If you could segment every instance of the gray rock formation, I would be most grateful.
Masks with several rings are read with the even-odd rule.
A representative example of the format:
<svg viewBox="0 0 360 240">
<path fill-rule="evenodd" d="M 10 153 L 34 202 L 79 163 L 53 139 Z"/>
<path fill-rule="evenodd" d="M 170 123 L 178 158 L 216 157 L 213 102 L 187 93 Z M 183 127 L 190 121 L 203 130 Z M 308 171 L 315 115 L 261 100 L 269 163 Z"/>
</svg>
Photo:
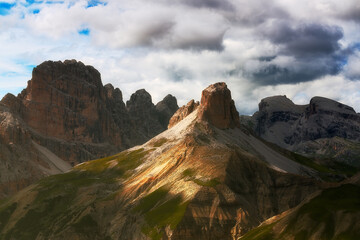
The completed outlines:
<svg viewBox="0 0 360 240">
<path fill-rule="evenodd" d="M 360 152 L 360 148 L 356 143 L 360 142 L 360 114 L 356 113 L 353 108 L 333 100 L 321 97 L 316 97 L 312 98 L 309 105 L 297 105 L 284 96 L 276 96 L 263 99 L 259 104 L 259 111 L 254 114 L 252 118 L 253 128 L 256 134 L 268 141 L 276 144 L 287 149 L 312 156 L 323 155 L 330 158 L 334 157 L 337 159 L 356 166 L 360 166 L 359 157 L 354 156 L 354 153 Z M 359 151 L 349 151 L 349 147 L 354 148 L 359 150 Z"/>
<path fill-rule="evenodd" d="M 172 117 L 175 112 L 179 109 L 176 98 L 173 96 L 169 94 L 163 100 L 156 104 L 156 109 L 159 114 L 159 120 L 162 126 L 166 128 L 169 123 L 170 118 Z"/>
</svg>

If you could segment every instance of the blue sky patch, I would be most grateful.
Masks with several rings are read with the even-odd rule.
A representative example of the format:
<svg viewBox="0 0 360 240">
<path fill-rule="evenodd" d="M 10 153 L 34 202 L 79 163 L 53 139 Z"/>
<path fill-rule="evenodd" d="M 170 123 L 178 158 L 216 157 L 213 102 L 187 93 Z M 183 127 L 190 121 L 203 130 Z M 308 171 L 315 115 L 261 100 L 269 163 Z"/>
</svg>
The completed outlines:
<svg viewBox="0 0 360 240">
<path fill-rule="evenodd" d="M 0 90 L 0 99 L 1 99 L 8 93 L 10 93 L 16 96 L 18 94 L 25 88 L 26 88 L 26 85 L 22 86 L 24 87 L 15 87 L 3 89 L 2 87 Z"/>
<path fill-rule="evenodd" d="M 89 28 L 85 28 L 80 30 L 77 32 L 81 35 L 85 35 L 86 36 L 90 35 L 90 29 Z"/>
<path fill-rule="evenodd" d="M 44 2 L 42 1 L 30 0 L 26 0 L 26 3 L 30 5 Z"/>
<path fill-rule="evenodd" d="M 46 1 L 46 4 L 63 4 L 66 2 L 64 1 L 58 0 L 60 1 Z"/>
<path fill-rule="evenodd" d="M 19 65 L 23 68 L 26 69 L 27 72 L 31 72 L 36 65 L 35 65 L 28 61 L 26 60 L 18 59 L 13 62 L 17 65 Z"/>
<path fill-rule="evenodd" d="M 355 43 L 353 48 L 357 50 L 360 50 L 360 42 L 357 42 Z"/>
<path fill-rule="evenodd" d="M 33 10 L 32 11 L 33 14 L 38 14 L 40 11 L 40 9 L 35 9 Z"/>
<path fill-rule="evenodd" d="M 44 2 L 45 1 L 37 0 L 26 0 L 26 3 L 24 4 L 23 5 L 27 7 L 28 7 L 34 4 L 40 4 Z"/>
<path fill-rule="evenodd" d="M 100 5 L 106 6 L 107 4 L 106 2 L 102 1 L 95 0 L 92 0 L 88 1 L 88 3 L 87 8 L 94 7 Z"/>
<path fill-rule="evenodd" d="M 31 72 L 33 69 L 34 67 L 35 69 L 36 65 L 30 65 L 32 64 L 28 65 L 25 66 L 27 70 Z"/>
<path fill-rule="evenodd" d="M 0 2 L 0 15 L 4 15 L 2 16 L 8 15 L 12 7 L 13 8 L 16 4 L 17 3 L 12 3 Z"/>
</svg>

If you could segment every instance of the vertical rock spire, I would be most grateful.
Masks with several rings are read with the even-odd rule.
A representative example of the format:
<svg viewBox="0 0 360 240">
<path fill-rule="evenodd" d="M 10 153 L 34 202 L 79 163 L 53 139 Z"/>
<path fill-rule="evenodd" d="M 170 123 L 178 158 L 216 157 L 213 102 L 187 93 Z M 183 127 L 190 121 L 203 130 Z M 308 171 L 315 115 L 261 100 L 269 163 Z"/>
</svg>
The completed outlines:
<svg viewBox="0 0 360 240">
<path fill-rule="evenodd" d="M 240 124 L 239 119 L 239 115 L 236 109 L 234 102 L 231 97 L 231 93 L 227 86 L 225 82 L 220 82 L 211 85 L 201 92 L 202 94 L 200 106 L 198 114 L 199 119 L 202 120 L 207 121 L 216 127 L 222 129 L 232 128 L 239 127 Z"/>
</svg>

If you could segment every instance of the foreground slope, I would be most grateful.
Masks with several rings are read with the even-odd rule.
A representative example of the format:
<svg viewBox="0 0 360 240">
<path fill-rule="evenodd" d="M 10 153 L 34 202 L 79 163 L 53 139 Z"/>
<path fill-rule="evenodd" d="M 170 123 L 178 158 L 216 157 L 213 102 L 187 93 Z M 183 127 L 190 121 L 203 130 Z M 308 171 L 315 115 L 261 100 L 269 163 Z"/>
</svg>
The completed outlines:
<svg viewBox="0 0 360 240">
<path fill-rule="evenodd" d="M 300 240 L 315 239 L 325 239 L 329 240 L 334 239 L 347 239 L 351 240 L 360 239 L 360 185 L 359 179 L 360 175 L 356 176 L 357 181 L 347 181 L 340 185 L 317 192 L 311 199 L 307 199 L 297 207 L 270 219 L 261 224 L 261 226 L 252 230 L 240 239 L 245 240 L 286 239 L 296 239 Z"/>
<path fill-rule="evenodd" d="M 113 156 L 77 165 L 74 169 L 67 173 L 46 178 L 22 191 L 0 205 L 0 229 L 2 239 L 236 239 L 265 220 L 296 206 L 307 197 L 326 185 L 306 176 L 314 174 L 314 170 L 307 168 L 281 155 L 247 132 L 240 129 L 239 118 L 229 91 L 223 82 L 211 86 L 203 91 L 200 107 L 189 103 L 189 108 L 183 107 L 171 122 L 172 127 L 144 144 L 130 149 Z"/>
<path fill-rule="evenodd" d="M 166 129 L 169 119 L 178 108 L 175 97 L 169 95 L 155 106 L 152 102 L 151 96 L 143 89 L 134 93 L 125 106 L 121 91 L 110 84 L 103 86 L 100 74 L 95 68 L 73 60 L 67 60 L 63 62 L 47 61 L 34 68 L 32 78 L 25 89 L 17 96 L 8 93 L 0 102 L 0 198 L 9 195 L 39 179 L 47 175 L 65 172 L 70 169 L 72 165 L 111 154 L 145 142 Z"/>
</svg>

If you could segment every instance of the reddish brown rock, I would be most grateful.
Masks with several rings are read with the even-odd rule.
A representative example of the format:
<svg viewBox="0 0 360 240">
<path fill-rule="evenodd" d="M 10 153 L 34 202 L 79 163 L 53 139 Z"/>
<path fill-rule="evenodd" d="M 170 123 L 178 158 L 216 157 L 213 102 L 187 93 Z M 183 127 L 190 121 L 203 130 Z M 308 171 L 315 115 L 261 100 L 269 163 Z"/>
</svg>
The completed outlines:
<svg viewBox="0 0 360 240">
<path fill-rule="evenodd" d="M 119 131 L 114 131 L 111 116 L 107 110 L 105 102 L 106 98 L 105 92 L 101 81 L 100 74 L 97 70 L 90 66 L 85 66 L 83 63 L 72 60 L 63 62 L 49 62 L 43 63 L 34 69 L 32 78 L 28 83 L 28 87 L 24 90 L 20 96 L 24 107 L 21 114 L 25 122 L 32 128 L 45 136 L 49 136 L 66 140 L 67 141 L 79 141 L 93 143 L 102 142 L 106 140 L 118 146 L 122 145 Z"/>
<path fill-rule="evenodd" d="M 168 122 L 164 124 L 177 109 L 176 99 L 172 96 L 165 98 L 163 103 L 159 102 L 159 111 L 152 102 L 150 94 L 144 90 L 140 90 L 132 96 L 127 107 L 123 101 L 121 90 L 109 84 L 103 86 L 100 74 L 96 69 L 75 60 L 67 60 L 63 62 L 47 61 L 34 68 L 32 78 L 25 89 L 16 97 L 11 94 L 7 94 L 0 103 L 0 198 L 12 193 L 44 176 L 61 172 L 51 161 L 63 161 L 70 166 L 82 162 L 113 154 L 136 145 L 142 144 L 148 140 L 166 129 Z"/>
<path fill-rule="evenodd" d="M 195 110 L 196 110 L 199 105 L 199 102 L 195 102 L 194 100 L 191 100 L 188 104 L 183 106 L 176 111 L 169 121 L 168 129 L 169 128 L 171 128 L 190 114 Z"/>
<path fill-rule="evenodd" d="M 110 84 L 103 86 L 100 74 L 96 69 L 75 60 L 67 60 L 63 62 L 47 61 L 34 68 L 32 77 L 27 86 L 18 97 L 8 96 L 1 101 L 19 115 L 28 126 L 34 131 L 33 138 L 40 144 L 48 148 L 62 158 L 73 163 L 77 163 L 107 155 L 145 142 L 166 129 L 167 123 L 165 127 L 160 121 L 160 113 L 152 102 L 150 94 L 143 89 L 136 92 L 128 102 L 128 107 L 124 104 L 121 91 Z M 176 110 L 172 108 L 169 114 L 173 114 Z"/>
<path fill-rule="evenodd" d="M 223 129 L 239 127 L 240 125 L 239 119 L 239 115 L 236 109 L 234 102 L 231 97 L 231 93 L 227 86 L 225 82 L 220 82 L 209 86 L 209 87 L 202 91 L 202 94 L 200 106 L 198 114 L 199 119 L 206 121 L 218 128 Z"/>
</svg>

